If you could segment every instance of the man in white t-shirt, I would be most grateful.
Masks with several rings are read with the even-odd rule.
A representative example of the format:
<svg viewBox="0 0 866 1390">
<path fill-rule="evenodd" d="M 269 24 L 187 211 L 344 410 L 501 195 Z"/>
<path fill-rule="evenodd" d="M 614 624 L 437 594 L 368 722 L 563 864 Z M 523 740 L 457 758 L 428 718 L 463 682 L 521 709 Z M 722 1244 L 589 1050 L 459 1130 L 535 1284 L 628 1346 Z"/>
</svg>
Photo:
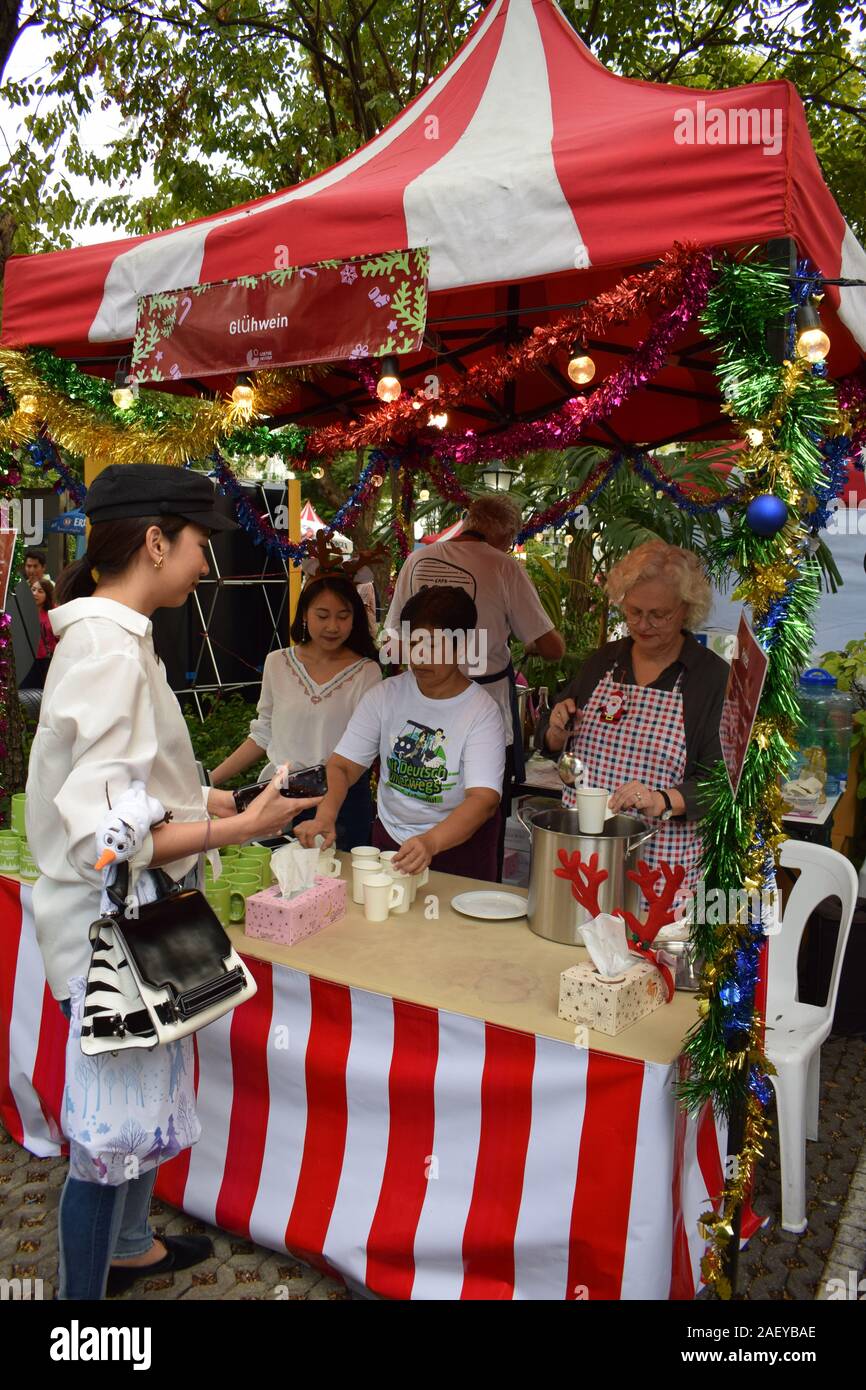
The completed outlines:
<svg viewBox="0 0 866 1390">
<path fill-rule="evenodd" d="M 400 849 L 394 865 L 414 874 L 427 867 L 495 882 L 500 796 L 505 755 L 503 720 L 496 702 L 461 672 L 458 652 L 436 647 L 437 634 L 467 633 L 475 624 L 476 608 L 464 589 L 446 586 L 418 594 L 401 610 L 416 637 L 427 633 L 432 645 L 425 653 L 422 643 L 413 641 L 409 671 L 386 680 L 363 696 L 327 765 L 329 790 L 312 820 L 297 825 L 296 834 L 301 843 L 312 844 L 317 833 L 332 844 L 336 817 L 349 787 L 378 756 L 381 762 L 372 843 L 383 849 Z"/>
<path fill-rule="evenodd" d="M 497 703 L 503 716 L 507 749 L 502 799 L 500 870 L 506 820 L 510 810 L 512 779 L 522 781 L 524 773 L 522 730 L 517 726 L 514 672 L 509 647 L 511 634 L 524 644 L 526 652 L 550 661 L 558 660 L 566 650 L 564 640 L 549 618 L 523 565 L 510 554 L 521 525 L 521 512 L 515 501 L 503 493 L 481 495 L 470 504 L 461 533 L 452 540 L 435 542 L 410 554 L 400 571 L 385 626 L 399 632 L 399 616 L 408 599 L 426 587 L 454 585 L 464 588 L 477 606 L 482 659 L 478 669 L 465 667 L 472 678 L 486 687 Z"/>
</svg>

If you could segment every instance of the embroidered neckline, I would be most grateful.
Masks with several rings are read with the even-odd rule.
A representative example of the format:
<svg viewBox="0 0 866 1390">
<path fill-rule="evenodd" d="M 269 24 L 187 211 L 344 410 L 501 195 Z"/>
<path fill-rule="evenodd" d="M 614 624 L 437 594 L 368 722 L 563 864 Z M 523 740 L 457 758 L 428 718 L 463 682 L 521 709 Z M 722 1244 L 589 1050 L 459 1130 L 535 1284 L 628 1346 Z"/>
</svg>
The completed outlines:
<svg viewBox="0 0 866 1390">
<path fill-rule="evenodd" d="M 304 665 L 295 654 L 293 648 L 284 648 L 283 652 L 287 667 L 309 697 L 312 703 L 318 703 L 328 698 L 344 684 L 353 679 L 358 672 L 367 662 L 369 658 L 360 658 L 339 672 L 327 682 L 321 685 L 314 681 Z"/>
</svg>

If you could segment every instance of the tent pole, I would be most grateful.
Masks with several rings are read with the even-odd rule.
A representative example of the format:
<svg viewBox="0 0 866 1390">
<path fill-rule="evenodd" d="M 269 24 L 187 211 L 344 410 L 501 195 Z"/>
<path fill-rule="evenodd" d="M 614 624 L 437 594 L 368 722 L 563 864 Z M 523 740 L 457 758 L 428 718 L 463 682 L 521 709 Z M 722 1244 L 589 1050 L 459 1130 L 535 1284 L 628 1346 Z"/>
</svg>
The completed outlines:
<svg viewBox="0 0 866 1390">
<path fill-rule="evenodd" d="M 294 544 L 299 544 L 302 538 L 301 525 L 301 481 L 295 478 L 287 480 L 288 539 Z M 302 587 L 302 572 L 300 566 L 290 562 L 287 567 L 288 573 L 288 623 L 289 629 L 293 621 Z M 292 639 L 288 635 L 289 645 Z"/>
<path fill-rule="evenodd" d="M 787 275 L 789 283 L 793 283 L 797 265 L 797 247 L 792 237 L 770 239 L 765 246 L 765 252 L 768 263 L 781 270 Z M 774 361 L 781 363 L 788 357 L 787 333 L 788 313 L 781 320 L 767 325 L 767 347 Z"/>
</svg>

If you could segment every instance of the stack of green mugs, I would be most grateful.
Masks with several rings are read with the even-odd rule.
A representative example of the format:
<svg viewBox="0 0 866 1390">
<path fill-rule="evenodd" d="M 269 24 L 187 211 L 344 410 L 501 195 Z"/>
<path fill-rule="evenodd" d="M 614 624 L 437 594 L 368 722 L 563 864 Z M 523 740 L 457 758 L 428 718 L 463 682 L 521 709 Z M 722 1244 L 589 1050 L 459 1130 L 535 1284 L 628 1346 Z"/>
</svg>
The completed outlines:
<svg viewBox="0 0 866 1390">
<path fill-rule="evenodd" d="M 239 847 L 228 847 L 220 851 L 222 873 L 219 879 L 215 880 L 209 861 L 205 868 L 205 894 L 218 919 L 223 926 L 244 924 L 245 918 L 246 899 L 275 882 L 270 866 L 271 851 L 264 846 L 247 845 Z"/>
<path fill-rule="evenodd" d="M 11 799 L 10 829 L 0 831 L 0 874 L 13 874 L 25 881 L 34 882 L 39 876 L 39 870 L 30 852 L 26 837 L 25 820 L 25 809 L 26 799 L 24 793 L 15 793 Z"/>
</svg>

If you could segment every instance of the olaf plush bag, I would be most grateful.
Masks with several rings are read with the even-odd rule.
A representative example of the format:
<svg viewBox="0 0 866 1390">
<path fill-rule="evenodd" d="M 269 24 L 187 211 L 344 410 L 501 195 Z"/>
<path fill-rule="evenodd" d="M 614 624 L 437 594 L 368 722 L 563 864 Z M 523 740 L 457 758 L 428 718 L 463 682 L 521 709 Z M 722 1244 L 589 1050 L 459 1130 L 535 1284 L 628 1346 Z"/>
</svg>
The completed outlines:
<svg viewBox="0 0 866 1390">
<path fill-rule="evenodd" d="M 87 1055 L 174 1042 L 209 1024 L 256 993 L 256 984 L 201 891 L 175 883 L 161 869 L 144 871 L 133 894 L 129 894 L 129 864 L 142 830 L 131 824 L 132 812 L 117 831 L 118 807 L 114 808 L 108 846 L 103 845 L 97 864 L 104 872 L 104 898 L 113 907 L 89 927 L 92 953 L 81 1020 L 81 1049 Z M 97 835 L 99 845 L 107 837 Z"/>
</svg>

